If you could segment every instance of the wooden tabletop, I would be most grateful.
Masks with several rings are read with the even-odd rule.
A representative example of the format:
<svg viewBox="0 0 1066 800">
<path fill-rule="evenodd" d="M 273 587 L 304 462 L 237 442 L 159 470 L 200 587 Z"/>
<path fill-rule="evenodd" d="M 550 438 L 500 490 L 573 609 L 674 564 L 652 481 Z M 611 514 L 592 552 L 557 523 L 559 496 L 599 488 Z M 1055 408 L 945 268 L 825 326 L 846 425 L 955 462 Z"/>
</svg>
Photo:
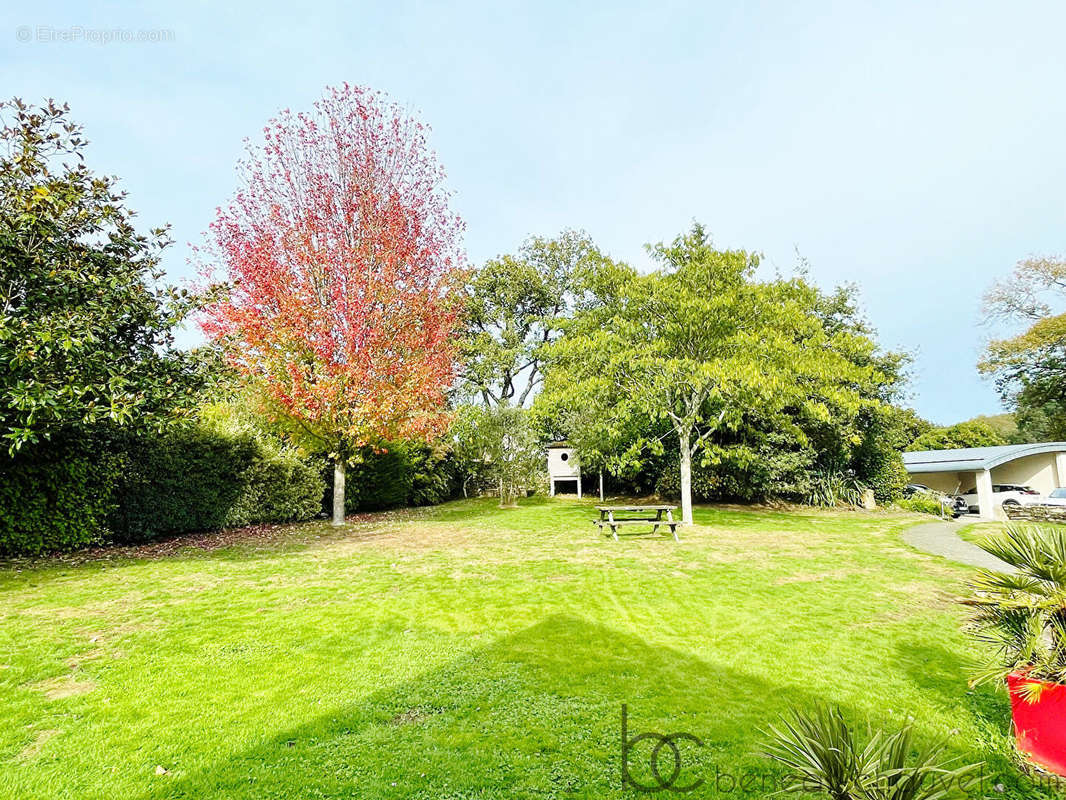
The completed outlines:
<svg viewBox="0 0 1066 800">
<path fill-rule="evenodd" d="M 656 510 L 677 510 L 677 505 L 628 505 L 624 506 L 597 506 L 596 509 L 600 511 L 633 511 Z"/>
</svg>

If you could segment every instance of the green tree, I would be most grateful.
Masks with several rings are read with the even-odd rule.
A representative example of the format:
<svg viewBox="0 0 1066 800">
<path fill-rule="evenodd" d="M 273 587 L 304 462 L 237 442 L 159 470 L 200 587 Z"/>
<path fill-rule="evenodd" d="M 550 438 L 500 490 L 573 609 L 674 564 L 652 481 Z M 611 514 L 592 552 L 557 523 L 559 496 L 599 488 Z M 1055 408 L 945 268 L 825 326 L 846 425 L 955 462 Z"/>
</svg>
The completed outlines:
<svg viewBox="0 0 1066 800">
<path fill-rule="evenodd" d="M 978 415 L 966 421 L 987 423 L 995 432 L 1011 443 L 1025 443 L 1013 413 L 1006 412 L 992 415 Z"/>
<path fill-rule="evenodd" d="M 879 366 L 870 359 L 847 358 L 840 352 L 861 343 L 846 326 L 834 331 L 812 306 L 818 293 L 802 280 L 759 282 L 753 277 L 759 257 L 742 250 L 716 250 L 705 230 L 698 224 L 672 242 L 648 248 L 661 268 L 645 276 L 621 265 L 608 269 L 591 289 L 598 295 L 565 326 L 567 332 L 552 348 L 552 365 L 544 391 L 558 405 L 591 406 L 599 420 L 596 438 L 607 442 L 635 417 L 669 422 L 678 450 L 683 522 L 692 523 L 692 461 L 697 452 L 713 458 L 711 443 L 716 433 L 739 429 L 753 408 L 766 419 L 788 426 L 787 410 L 801 408 L 805 416 L 829 422 L 838 408 L 854 418 L 865 401 L 854 385 L 866 383 Z M 661 449 L 661 443 L 642 436 L 631 443 L 627 457 L 634 458 L 644 449 Z"/>
<path fill-rule="evenodd" d="M 914 439 L 906 449 L 910 451 L 939 450 L 1004 445 L 1009 441 L 986 422 L 974 420 L 955 424 L 951 426 L 935 428 Z"/>
<path fill-rule="evenodd" d="M 1018 424 L 1018 435 L 1011 440 L 1017 443 L 1060 441 L 1066 440 L 1066 402 L 1048 399 L 1037 401 L 1030 401 L 1023 393 L 1016 404 L 1016 417 Z"/>
<path fill-rule="evenodd" d="M 475 482 L 492 487 L 498 491 L 501 507 L 515 507 L 523 490 L 537 488 L 544 468 L 545 455 L 540 438 L 532 424 L 528 410 L 504 403 L 490 407 L 468 404 L 457 408 L 452 424 L 453 453 L 464 475 L 463 490 L 466 496 L 469 482 Z"/>
<path fill-rule="evenodd" d="M 139 235 L 114 178 L 94 175 L 83 162 L 86 143 L 80 127 L 70 120 L 67 107 L 49 103 L 34 108 L 16 99 L 0 104 L 0 344 L 0 431 L 12 454 L 27 444 L 47 439 L 64 428 L 106 421 L 118 425 L 160 421 L 179 411 L 190 392 L 199 385 L 198 358 L 174 349 L 172 330 L 192 306 L 188 293 L 160 285 L 159 254 L 170 242 L 164 227 Z"/>
<path fill-rule="evenodd" d="M 1014 336 L 991 341 L 978 367 L 982 373 L 993 377 L 1002 399 L 1015 410 L 1021 438 L 1032 441 L 1048 438 L 1060 439 L 1066 436 L 1066 313 L 1062 313 L 1066 292 L 1066 259 L 1047 257 L 1032 257 L 1019 262 L 1009 279 L 996 283 L 985 295 L 985 316 L 991 320 L 1000 319 L 1026 326 L 1022 332 Z"/>
<path fill-rule="evenodd" d="M 561 323 L 578 308 L 581 278 L 602 258 L 587 234 L 569 230 L 552 239 L 531 236 L 521 247 L 517 255 L 505 255 L 489 260 L 475 272 L 467 286 L 466 307 L 466 333 L 462 342 L 462 388 L 465 395 L 477 398 L 486 406 L 503 405 L 525 407 L 543 381 L 544 347 L 560 335 Z"/>
</svg>

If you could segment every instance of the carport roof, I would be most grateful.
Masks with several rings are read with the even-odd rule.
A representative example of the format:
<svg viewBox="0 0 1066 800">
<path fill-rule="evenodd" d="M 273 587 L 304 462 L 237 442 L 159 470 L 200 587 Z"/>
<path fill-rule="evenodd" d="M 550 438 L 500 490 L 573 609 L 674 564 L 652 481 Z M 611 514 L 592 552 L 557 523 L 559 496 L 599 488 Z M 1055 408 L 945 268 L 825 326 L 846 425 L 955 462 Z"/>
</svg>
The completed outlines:
<svg viewBox="0 0 1066 800">
<path fill-rule="evenodd" d="M 902 454 L 905 467 L 909 473 L 952 472 L 973 471 L 993 468 L 1009 461 L 1037 454 L 1055 452 L 1066 452 L 1066 442 L 1039 443 L 942 450 L 906 452 Z"/>
</svg>

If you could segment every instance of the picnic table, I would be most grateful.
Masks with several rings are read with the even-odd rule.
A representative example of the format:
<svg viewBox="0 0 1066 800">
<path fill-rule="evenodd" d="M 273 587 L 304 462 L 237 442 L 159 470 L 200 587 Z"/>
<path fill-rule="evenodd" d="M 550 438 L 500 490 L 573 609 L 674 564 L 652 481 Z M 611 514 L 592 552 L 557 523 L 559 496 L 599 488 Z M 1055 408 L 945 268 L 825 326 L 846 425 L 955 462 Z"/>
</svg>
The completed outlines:
<svg viewBox="0 0 1066 800">
<path fill-rule="evenodd" d="M 618 528 L 622 526 L 651 524 L 653 528 L 652 533 L 656 533 L 660 526 L 668 526 L 675 541 L 679 541 L 676 530 L 681 523 L 673 519 L 672 512 L 678 507 L 674 505 L 625 505 L 621 506 L 596 506 L 600 514 L 599 520 L 594 522 L 602 532 L 605 527 L 609 527 L 615 540 L 618 541 Z M 637 513 L 641 516 L 632 516 Z M 664 512 L 667 517 L 663 519 Z"/>
</svg>

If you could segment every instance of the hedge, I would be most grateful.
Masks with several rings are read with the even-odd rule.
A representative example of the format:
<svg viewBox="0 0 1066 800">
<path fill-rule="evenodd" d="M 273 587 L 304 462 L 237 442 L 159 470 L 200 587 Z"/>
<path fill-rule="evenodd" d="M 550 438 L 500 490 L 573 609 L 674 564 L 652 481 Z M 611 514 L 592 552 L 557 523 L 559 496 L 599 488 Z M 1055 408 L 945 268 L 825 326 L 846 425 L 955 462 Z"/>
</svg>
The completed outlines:
<svg viewBox="0 0 1066 800">
<path fill-rule="evenodd" d="M 169 535 L 256 523 L 297 521 L 312 518 L 321 512 L 324 484 L 318 469 L 275 441 L 246 433 L 229 434 L 200 424 L 172 428 L 162 434 L 103 431 L 68 435 L 21 451 L 0 463 L 0 555 L 15 556 L 74 549 L 98 542 L 138 543 Z"/>
<path fill-rule="evenodd" d="M 108 535 L 107 521 L 114 508 L 113 487 L 119 473 L 120 460 L 114 453 L 100 452 L 91 441 L 71 439 L 61 436 L 50 442 L 24 448 L 15 459 L 6 456 L 0 459 L 0 556 L 36 555 L 46 552 L 73 549 L 104 541 Z"/>
<path fill-rule="evenodd" d="M 435 505 L 460 496 L 462 479 L 455 461 L 447 451 L 426 445 L 410 444 L 392 444 L 379 449 L 365 448 L 356 454 L 351 465 L 347 468 L 345 486 L 345 513 L 383 510 L 411 506 Z M 326 483 L 324 506 L 327 510 L 332 508 L 332 468 L 329 464 L 322 473 Z"/>
<path fill-rule="evenodd" d="M 295 453 L 250 433 L 227 434 L 204 426 L 174 427 L 161 436 L 133 435 L 121 449 L 124 457 L 123 479 L 117 488 L 117 508 L 109 519 L 109 527 L 116 542 L 141 542 L 169 535 L 257 523 L 298 521 L 313 517 L 320 512 L 324 486 L 317 470 L 300 460 Z"/>
</svg>

